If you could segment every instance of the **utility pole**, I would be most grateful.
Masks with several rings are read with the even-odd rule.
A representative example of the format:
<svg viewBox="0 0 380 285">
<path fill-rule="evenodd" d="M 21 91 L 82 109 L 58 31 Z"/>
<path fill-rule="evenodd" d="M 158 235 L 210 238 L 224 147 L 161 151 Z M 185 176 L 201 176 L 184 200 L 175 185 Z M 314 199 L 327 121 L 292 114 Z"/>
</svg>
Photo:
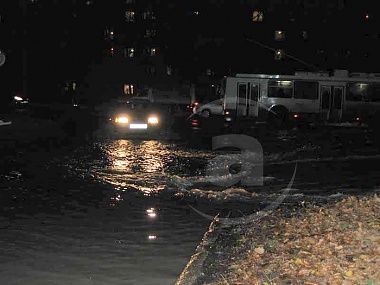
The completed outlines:
<svg viewBox="0 0 380 285">
<path fill-rule="evenodd" d="M 29 97 L 27 93 L 27 47 L 26 49 L 27 41 L 27 25 L 24 25 L 22 29 L 22 35 L 24 39 L 23 44 L 24 44 L 22 52 L 22 96 L 24 96 L 27 98 Z M 22 10 L 22 17 L 27 20 L 27 16 L 28 0 L 19 0 L 19 5 Z"/>
</svg>

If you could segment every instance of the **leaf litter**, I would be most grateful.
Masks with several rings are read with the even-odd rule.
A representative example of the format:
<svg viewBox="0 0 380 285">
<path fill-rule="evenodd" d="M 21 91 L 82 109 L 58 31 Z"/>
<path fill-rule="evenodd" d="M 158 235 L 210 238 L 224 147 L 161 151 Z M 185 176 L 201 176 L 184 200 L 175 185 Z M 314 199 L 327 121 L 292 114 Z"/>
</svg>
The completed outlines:
<svg viewBox="0 0 380 285">
<path fill-rule="evenodd" d="M 213 274 L 212 281 L 202 283 L 211 285 L 232 284 L 276 285 L 283 284 L 330 284 L 334 285 L 357 284 L 373 285 L 380 284 L 380 198 L 377 193 L 362 197 L 350 196 L 332 205 L 316 206 L 308 206 L 301 211 L 285 214 L 279 209 L 254 224 L 247 226 L 232 227 L 228 230 L 234 233 L 236 241 L 233 245 L 224 245 L 227 252 L 222 261 L 223 265 L 220 269 L 220 273 Z M 236 232 L 240 233 L 236 237 Z"/>
</svg>

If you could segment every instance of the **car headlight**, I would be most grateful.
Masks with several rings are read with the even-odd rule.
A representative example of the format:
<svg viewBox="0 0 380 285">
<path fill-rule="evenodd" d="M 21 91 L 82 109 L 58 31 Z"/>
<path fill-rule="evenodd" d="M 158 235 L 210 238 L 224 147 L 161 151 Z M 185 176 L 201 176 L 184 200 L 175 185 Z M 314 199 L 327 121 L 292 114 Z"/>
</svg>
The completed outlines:
<svg viewBox="0 0 380 285">
<path fill-rule="evenodd" d="M 157 124 L 159 122 L 157 117 L 156 116 L 152 116 L 148 118 L 148 123 L 151 124 Z"/>
<path fill-rule="evenodd" d="M 127 124 L 129 121 L 127 117 L 123 116 L 115 118 L 115 123 Z"/>
</svg>

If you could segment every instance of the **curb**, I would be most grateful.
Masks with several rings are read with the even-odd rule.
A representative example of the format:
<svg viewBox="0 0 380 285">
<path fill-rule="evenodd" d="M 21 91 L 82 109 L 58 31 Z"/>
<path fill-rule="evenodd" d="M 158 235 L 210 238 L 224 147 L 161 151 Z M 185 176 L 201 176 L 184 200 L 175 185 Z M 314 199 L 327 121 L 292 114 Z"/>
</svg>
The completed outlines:
<svg viewBox="0 0 380 285">
<path fill-rule="evenodd" d="M 209 227 L 208 231 L 204 235 L 201 242 L 197 247 L 194 254 L 192 256 L 177 280 L 175 285 L 193 285 L 202 284 L 201 278 L 205 276 L 204 269 L 204 264 L 206 260 L 210 253 L 210 249 L 217 239 L 220 233 L 221 229 L 219 228 L 215 217 Z"/>
</svg>

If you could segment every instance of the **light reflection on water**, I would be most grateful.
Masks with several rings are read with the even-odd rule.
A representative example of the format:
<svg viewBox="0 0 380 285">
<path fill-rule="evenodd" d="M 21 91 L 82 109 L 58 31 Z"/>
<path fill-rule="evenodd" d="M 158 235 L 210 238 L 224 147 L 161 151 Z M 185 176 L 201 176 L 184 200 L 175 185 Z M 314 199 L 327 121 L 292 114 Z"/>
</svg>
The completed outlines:
<svg viewBox="0 0 380 285">
<path fill-rule="evenodd" d="M 154 140 L 148 141 L 114 140 L 100 144 L 100 150 L 104 155 L 103 159 L 92 165 L 90 171 L 96 179 L 105 182 L 114 186 L 116 191 L 134 191 L 146 196 L 155 194 L 165 189 L 169 178 L 173 173 L 186 176 L 190 174 L 192 164 L 194 169 L 199 167 L 199 161 L 205 161 L 208 155 L 211 156 L 211 152 L 207 153 L 181 149 L 169 144 Z"/>
<path fill-rule="evenodd" d="M 66 157 L 57 157 L 46 165 L 36 160 L 33 165 L 38 166 L 38 172 L 31 167 L 11 172 L 12 189 L 7 192 L 14 194 L 16 185 L 29 190 L 25 198 L 20 194 L 17 200 L 8 199 L 11 206 L 21 205 L 8 212 L 10 217 L 18 217 L 13 220 L 0 218 L 1 236 L 0 252 L 5 253 L 0 255 L 0 284 L 31 284 L 44 282 L 47 275 L 51 284 L 88 284 L 93 282 L 99 284 L 173 284 L 186 264 L 209 225 L 209 221 L 204 219 L 184 205 L 158 198 L 152 194 L 165 190 L 169 176 L 175 174 L 186 176 L 194 175 L 190 169 L 198 167 L 198 161 L 203 161 L 205 156 L 203 152 L 199 152 L 155 141 L 138 141 L 116 140 L 96 143 L 76 150 L 72 153 L 65 153 Z M 11 184 L 6 180 L 3 185 Z M 34 175 L 27 175 L 29 171 Z"/>
<path fill-rule="evenodd" d="M 144 141 L 137 145 L 131 141 L 125 140 L 119 140 L 114 142 L 110 147 L 106 149 L 106 153 L 107 157 L 111 162 L 111 166 L 109 170 L 125 172 L 126 173 L 135 173 L 139 171 L 147 173 L 160 172 L 163 168 L 163 159 L 162 161 L 163 152 L 165 149 L 164 145 L 160 142 L 156 141 Z"/>
<path fill-rule="evenodd" d="M 107 158 L 111 161 L 111 166 L 109 170 L 125 172 L 126 173 L 134 173 L 141 171 L 146 173 L 150 173 L 162 171 L 163 168 L 162 153 L 160 153 L 164 148 L 162 143 L 155 141 L 144 141 L 137 145 L 131 141 L 125 140 L 117 140 L 111 147 L 106 149 Z"/>
</svg>

